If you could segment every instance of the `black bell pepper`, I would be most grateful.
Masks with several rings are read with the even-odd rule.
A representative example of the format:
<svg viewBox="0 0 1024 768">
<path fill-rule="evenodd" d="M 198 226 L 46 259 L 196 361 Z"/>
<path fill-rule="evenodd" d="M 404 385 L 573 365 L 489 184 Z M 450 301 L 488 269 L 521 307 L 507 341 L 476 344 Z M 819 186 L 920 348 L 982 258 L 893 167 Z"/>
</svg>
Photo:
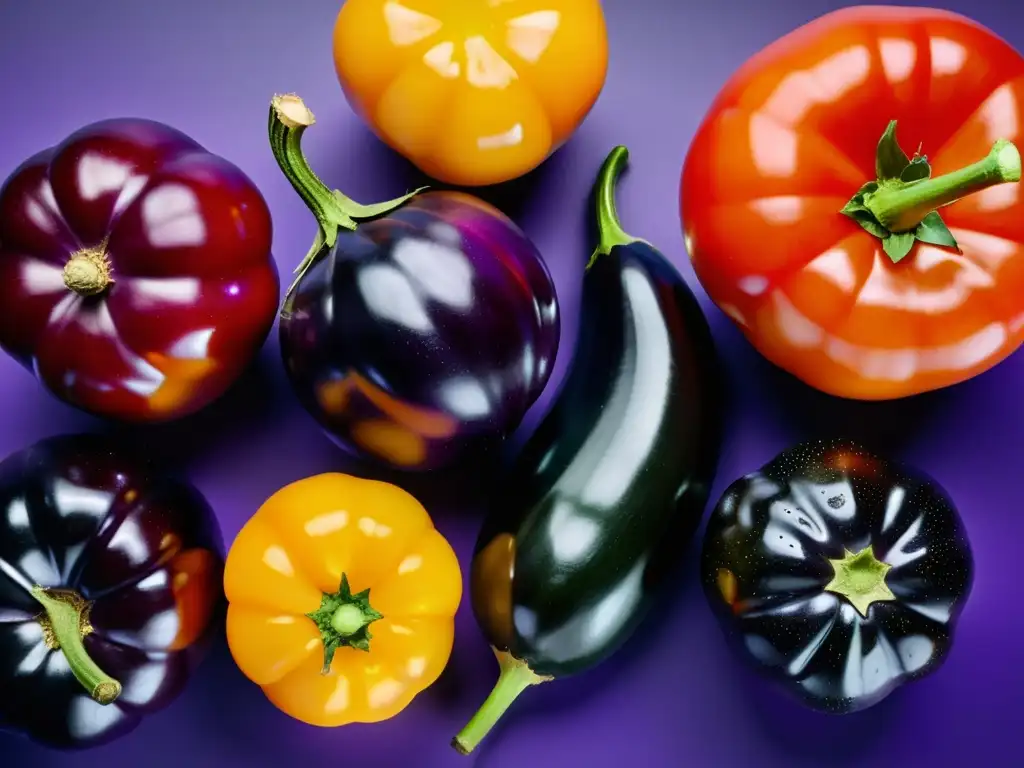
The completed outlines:
<svg viewBox="0 0 1024 768">
<path fill-rule="evenodd" d="M 966 531 L 951 499 L 936 482 L 918 470 L 877 457 L 847 441 L 817 441 L 796 446 L 730 486 L 711 515 L 703 543 L 701 571 L 705 594 L 720 624 L 740 654 L 766 675 L 780 682 L 811 708 L 835 714 L 854 712 L 875 705 L 902 684 L 937 670 L 949 651 L 956 622 L 972 587 L 973 561 Z"/>
<path fill-rule="evenodd" d="M 619 225 L 614 202 L 615 183 L 629 156 L 625 147 L 616 147 L 606 159 L 595 187 L 599 244 L 585 271 L 576 348 L 568 373 L 551 409 L 516 458 L 492 500 L 490 512 L 478 538 L 469 580 L 473 612 L 500 661 L 500 678 L 482 708 L 452 742 L 464 755 L 473 749 L 523 690 L 540 682 L 581 672 L 605 660 L 633 634 L 672 567 L 681 557 L 703 514 L 720 451 L 722 382 L 710 331 L 698 302 L 676 269 L 650 244 L 626 234 Z"/>
<path fill-rule="evenodd" d="M 94 435 L 48 438 L 0 462 L 0 692 L 0 726 L 56 748 L 82 748 L 107 742 L 133 729 L 144 716 L 164 707 L 177 696 L 206 648 L 222 604 L 222 543 L 213 514 L 203 497 L 190 484 L 159 474 L 121 446 Z"/>
</svg>

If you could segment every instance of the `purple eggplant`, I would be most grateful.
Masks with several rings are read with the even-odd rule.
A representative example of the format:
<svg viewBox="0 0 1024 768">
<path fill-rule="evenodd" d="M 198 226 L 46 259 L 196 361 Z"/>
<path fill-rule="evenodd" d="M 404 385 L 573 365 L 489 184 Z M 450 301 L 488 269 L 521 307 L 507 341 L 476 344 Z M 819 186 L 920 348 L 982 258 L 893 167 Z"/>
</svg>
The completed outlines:
<svg viewBox="0 0 1024 768">
<path fill-rule="evenodd" d="M 300 401 L 338 445 L 356 457 L 402 470 L 431 470 L 450 465 L 514 430 L 549 381 L 559 343 L 560 320 L 555 287 L 537 248 L 515 224 L 495 208 L 473 196 L 457 192 L 417 190 L 398 199 L 374 205 L 362 205 L 326 187 L 311 170 L 300 147 L 301 136 L 314 117 L 297 95 L 274 97 L 270 114 L 270 143 L 282 171 L 316 217 L 319 227 L 315 243 L 297 270 L 298 277 L 286 296 L 280 320 L 281 348 L 289 379 Z"/>
<path fill-rule="evenodd" d="M 144 716 L 163 708 L 179 694 L 206 648 L 223 607 L 223 542 L 210 507 L 198 491 L 186 483 L 160 474 L 104 437 L 85 435 L 46 439 L 0 462 L 0 691 L 0 726 L 56 748 L 83 748 L 108 742 L 132 730 Z"/>
</svg>

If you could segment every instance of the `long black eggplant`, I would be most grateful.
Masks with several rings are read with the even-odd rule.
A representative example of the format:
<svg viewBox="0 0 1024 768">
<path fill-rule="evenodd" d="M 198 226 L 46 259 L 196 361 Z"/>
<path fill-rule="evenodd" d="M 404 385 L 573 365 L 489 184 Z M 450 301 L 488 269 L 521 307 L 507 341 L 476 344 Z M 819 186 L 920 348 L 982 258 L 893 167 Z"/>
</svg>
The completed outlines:
<svg viewBox="0 0 1024 768">
<path fill-rule="evenodd" d="M 500 678 L 486 701 L 451 744 L 464 755 L 472 751 L 524 689 L 536 684 L 580 672 L 603 662 L 632 635 L 697 528 L 707 502 L 720 451 L 723 385 L 709 327 L 696 299 L 676 269 L 653 245 L 627 234 L 619 223 L 615 202 L 615 184 L 629 157 L 626 147 L 614 148 L 601 168 L 594 191 L 599 244 L 585 270 L 580 323 L 572 364 L 551 408 L 504 475 L 476 544 L 470 579 L 471 604 L 477 620 L 499 660 Z"/>
</svg>

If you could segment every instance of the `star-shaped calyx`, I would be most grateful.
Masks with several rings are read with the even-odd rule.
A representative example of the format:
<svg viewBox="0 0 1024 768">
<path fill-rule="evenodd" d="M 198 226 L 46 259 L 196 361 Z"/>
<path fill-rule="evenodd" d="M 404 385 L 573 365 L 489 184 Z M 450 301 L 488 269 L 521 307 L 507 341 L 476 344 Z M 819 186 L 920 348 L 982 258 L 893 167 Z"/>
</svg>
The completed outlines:
<svg viewBox="0 0 1024 768">
<path fill-rule="evenodd" d="M 873 547 L 870 545 L 856 553 L 844 549 L 844 558 L 827 560 L 834 570 L 834 576 L 824 589 L 845 598 L 862 616 L 867 617 L 870 606 L 876 602 L 892 601 L 896 599 L 886 582 L 886 577 L 892 566 L 876 558 L 873 552 Z"/>
<path fill-rule="evenodd" d="M 384 617 L 373 609 L 369 602 L 369 589 L 353 595 L 350 589 L 347 575 L 343 574 L 338 592 L 331 594 L 323 594 L 319 609 L 307 615 L 317 626 L 320 631 L 324 650 L 324 659 L 322 674 L 328 674 L 337 648 L 345 646 L 364 651 L 369 651 L 369 642 L 372 638 L 368 625 Z"/>
</svg>

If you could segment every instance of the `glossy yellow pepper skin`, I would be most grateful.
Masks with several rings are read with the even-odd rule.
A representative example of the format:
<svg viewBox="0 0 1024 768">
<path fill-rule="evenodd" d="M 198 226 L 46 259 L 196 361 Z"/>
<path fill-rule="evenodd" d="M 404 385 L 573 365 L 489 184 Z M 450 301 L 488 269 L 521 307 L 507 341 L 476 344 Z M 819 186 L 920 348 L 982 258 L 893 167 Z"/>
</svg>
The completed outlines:
<svg viewBox="0 0 1024 768">
<path fill-rule="evenodd" d="M 462 596 L 462 576 L 455 554 L 417 499 L 395 485 L 329 472 L 292 483 L 272 495 L 243 527 L 231 547 L 225 564 L 224 585 L 228 601 L 227 642 L 237 666 L 281 711 L 307 724 L 327 727 L 387 720 L 402 711 L 418 694 L 436 681 L 450 658 L 454 632 L 454 617 Z"/>
<path fill-rule="evenodd" d="M 337 18 L 332 44 L 338 79 L 351 106 L 383 141 L 437 181 L 460 186 L 483 186 L 511 180 L 533 170 L 570 137 L 592 108 L 605 84 L 608 60 L 607 28 L 599 0 L 346 0 Z"/>
</svg>

